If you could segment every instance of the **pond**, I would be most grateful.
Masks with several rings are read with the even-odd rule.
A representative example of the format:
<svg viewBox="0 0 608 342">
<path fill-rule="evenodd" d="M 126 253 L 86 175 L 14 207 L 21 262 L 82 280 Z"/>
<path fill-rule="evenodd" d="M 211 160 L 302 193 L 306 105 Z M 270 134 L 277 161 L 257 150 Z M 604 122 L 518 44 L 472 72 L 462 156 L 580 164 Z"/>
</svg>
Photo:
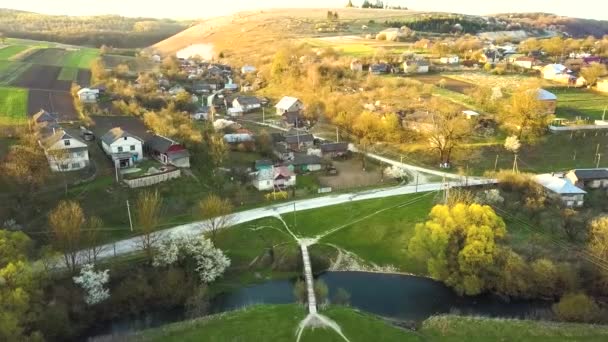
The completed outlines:
<svg viewBox="0 0 608 342">
<path fill-rule="evenodd" d="M 535 317 L 550 310 L 551 302 L 517 300 L 508 302 L 498 296 L 490 295 L 471 297 L 461 297 L 441 283 L 427 278 L 405 275 L 358 272 L 327 272 L 319 276 L 328 286 L 330 301 L 339 289 L 343 288 L 351 295 L 350 303 L 352 307 L 384 317 L 407 321 L 420 322 L 433 315 L 453 312 L 465 315 L 481 315 L 485 316 L 523 318 Z M 272 280 L 266 282 L 241 288 L 232 292 L 220 295 L 212 300 L 210 311 L 216 313 L 228 311 L 255 304 L 282 304 L 294 302 L 293 287 L 295 280 Z M 111 322 L 103 329 L 95 331 L 96 335 L 100 334 L 121 333 L 154 327 L 187 319 L 183 309 L 149 313 L 137 318 L 123 319 Z"/>
</svg>

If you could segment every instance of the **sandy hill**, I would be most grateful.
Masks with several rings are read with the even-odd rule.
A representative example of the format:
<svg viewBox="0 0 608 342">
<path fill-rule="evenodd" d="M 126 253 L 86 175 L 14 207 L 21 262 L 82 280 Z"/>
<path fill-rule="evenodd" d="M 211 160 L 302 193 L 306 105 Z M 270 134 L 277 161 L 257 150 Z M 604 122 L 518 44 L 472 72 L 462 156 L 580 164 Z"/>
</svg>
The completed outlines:
<svg viewBox="0 0 608 342">
<path fill-rule="evenodd" d="M 284 39 L 311 36 L 319 33 L 315 25 L 326 20 L 328 11 L 337 11 L 339 15 L 339 22 L 346 23 L 353 28 L 361 28 L 362 25 L 372 23 L 382 23 L 387 20 L 395 20 L 421 14 L 420 12 L 396 10 L 351 9 L 341 8 L 339 9 L 279 9 L 242 12 L 231 16 L 219 17 L 206 20 L 176 35 L 151 46 L 150 49 L 165 55 L 173 54 L 182 49 L 194 44 L 213 44 L 216 52 L 228 52 L 236 50 L 244 54 L 250 53 L 259 54 L 259 50 L 270 48 L 276 49 L 276 43 Z"/>
</svg>

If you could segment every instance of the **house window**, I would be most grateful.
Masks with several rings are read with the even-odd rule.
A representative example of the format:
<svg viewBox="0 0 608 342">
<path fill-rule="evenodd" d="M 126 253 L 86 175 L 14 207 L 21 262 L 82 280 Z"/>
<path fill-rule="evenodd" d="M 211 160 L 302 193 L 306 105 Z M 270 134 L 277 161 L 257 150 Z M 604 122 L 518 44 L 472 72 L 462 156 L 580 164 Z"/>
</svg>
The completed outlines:
<svg viewBox="0 0 608 342">
<path fill-rule="evenodd" d="M 68 168 L 68 164 L 61 164 L 60 166 L 62 170 L 67 170 Z"/>
<path fill-rule="evenodd" d="M 70 140 L 64 140 L 64 146 L 70 146 Z"/>
<path fill-rule="evenodd" d="M 72 169 L 76 169 L 80 168 L 80 163 L 72 163 Z"/>
<path fill-rule="evenodd" d="M 131 145 L 130 148 L 131 151 L 135 151 L 135 145 Z"/>
<path fill-rule="evenodd" d="M 123 152 L 123 148 L 124 147 L 120 146 L 118 147 L 117 148 L 118 153 L 119 152 Z"/>
</svg>

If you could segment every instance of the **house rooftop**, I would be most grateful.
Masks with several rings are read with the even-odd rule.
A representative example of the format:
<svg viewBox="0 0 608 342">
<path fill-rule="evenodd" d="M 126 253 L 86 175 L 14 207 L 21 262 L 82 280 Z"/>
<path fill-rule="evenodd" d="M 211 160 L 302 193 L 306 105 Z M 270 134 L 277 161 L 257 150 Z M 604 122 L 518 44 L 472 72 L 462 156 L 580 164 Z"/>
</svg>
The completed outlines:
<svg viewBox="0 0 608 342">
<path fill-rule="evenodd" d="M 554 94 L 546 90 L 542 89 L 538 89 L 538 100 L 545 101 L 557 100 L 557 96 Z"/>
<path fill-rule="evenodd" d="M 346 142 L 337 142 L 335 143 L 331 143 L 321 144 L 320 148 L 322 152 L 330 152 L 343 151 L 347 151 L 348 149 L 348 143 Z"/>
<path fill-rule="evenodd" d="M 40 111 L 36 113 L 32 116 L 32 120 L 37 124 L 41 124 L 45 122 L 57 123 L 57 115 L 55 114 L 50 113 L 43 109 L 40 109 Z"/>
<path fill-rule="evenodd" d="M 257 97 L 251 96 L 239 96 L 234 99 L 240 104 L 243 105 L 250 105 L 259 104 L 261 103 L 259 99 Z"/>
<path fill-rule="evenodd" d="M 275 164 L 270 160 L 263 159 L 265 160 L 256 160 L 255 163 L 255 168 L 257 169 L 261 167 L 269 166 L 273 166 Z"/>
<path fill-rule="evenodd" d="M 106 143 L 107 144 L 111 144 L 118 140 L 122 138 L 131 137 L 140 141 L 143 142 L 143 139 L 140 138 L 126 131 L 119 127 L 116 127 L 111 129 L 101 137 L 101 141 Z"/>
<path fill-rule="evenodd" d="M 306 165 L 317 164 L 321 164 L 322 160 L 319 156 L 313 155 L 299 154 L 295 154 L 294 159 L 293 161 L 289 161 L 284 164 L 287 165 Z"/>
<path fill-rule="evenodd" d="M 577 179 L 582 180 L 589 180 L 608 179 L 608 169 L 577 169 L 572 171 L 575 175 Z"/>
<path fill-rule="evenodd" d="M 550 174 L 542 174 L 534 177 L 537 183 L 538 183 L 547 189 L 555 193 L 562 195 L 582 194 L 586 194 L 587 192 L 577 187 L 571 183 L 568 179 L 564 178 L 560 178 Z"/>
<path fill-rule="evenodd" d="M 76 137 L 68 133 L 64 130 L 60 128 L 55 131 L 55 133 L 41 140 L 42 145 L 46 147 L 50 147 L 59 141 L 63 140 L 72 139 L 76 140 L 80 142 L 84 143 L 83 141 Z"/>
<path fill-rule="evenodd" d="M 314 141 L 314 138 L 312 134 L 303 134 L 299 135 L 293 135 L 287 136 L 285 137 L 285 141 L 289 144 L 294 144 Z"/>
<path fill-rule="evenodd" d="M 284 96 L 275 106 L 275 108 L 277 108 L 287 110 L 293 106 L 293 105 L 299 101 L 297 98 L 288 96 Z"/>
<path fill-rule="evenodd" d="M 146 143 L 151 150 L 157 151 L 161 153 L 166 153 L 172 145 L 181 145 L 173 140 L 169 138 L 163 136 L 157 135 L 153 135 L 151 139 L 149 139 Z"/>
</svg>

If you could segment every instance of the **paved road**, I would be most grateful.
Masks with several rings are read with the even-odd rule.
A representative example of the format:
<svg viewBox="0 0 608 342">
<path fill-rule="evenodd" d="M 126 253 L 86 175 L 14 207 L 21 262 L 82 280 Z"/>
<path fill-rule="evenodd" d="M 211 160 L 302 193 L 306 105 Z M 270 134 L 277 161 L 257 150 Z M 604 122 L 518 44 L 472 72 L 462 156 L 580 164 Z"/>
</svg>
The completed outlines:
<svg viewBox="0 0 608 342">
<path fill-rule="evenodd" d="M 356 201 L 388 197 L 415 193 L 416 191 L 421 192 L 425 192 L 441 190 L 443 186 L 441 182 L 418 185 L 417 190 L 415 185 L 410 185 L 365 191 L 356 193 L 331 194 L 327 196 L 300 200 L 243 211 L 234 214 L 232 221 L 234 225 L 247 222 L 265 217 L 276 216 L 276 214 L 285 214 L 293 211 L 295 202 L 296 211 L 312 209 L 346 203 L 352 201 Z M 138 243 L 140 238 L 135 237 L 105 245 L 99 257 L 102 258 L 118 255 L 129 253 L 135 251 L 139 248 Z M 154 233 L 160 235 L 172 233 L 189 233 L 194 234 L 204 232 L 203 226 L 200 221 L 182 225 Z M 492 184 L 493 180 L 469 179 L 469 185 Z M 450 182 L 451 186 L 458 185 L 462 185 L 458 182 Z"/>
</svg>

